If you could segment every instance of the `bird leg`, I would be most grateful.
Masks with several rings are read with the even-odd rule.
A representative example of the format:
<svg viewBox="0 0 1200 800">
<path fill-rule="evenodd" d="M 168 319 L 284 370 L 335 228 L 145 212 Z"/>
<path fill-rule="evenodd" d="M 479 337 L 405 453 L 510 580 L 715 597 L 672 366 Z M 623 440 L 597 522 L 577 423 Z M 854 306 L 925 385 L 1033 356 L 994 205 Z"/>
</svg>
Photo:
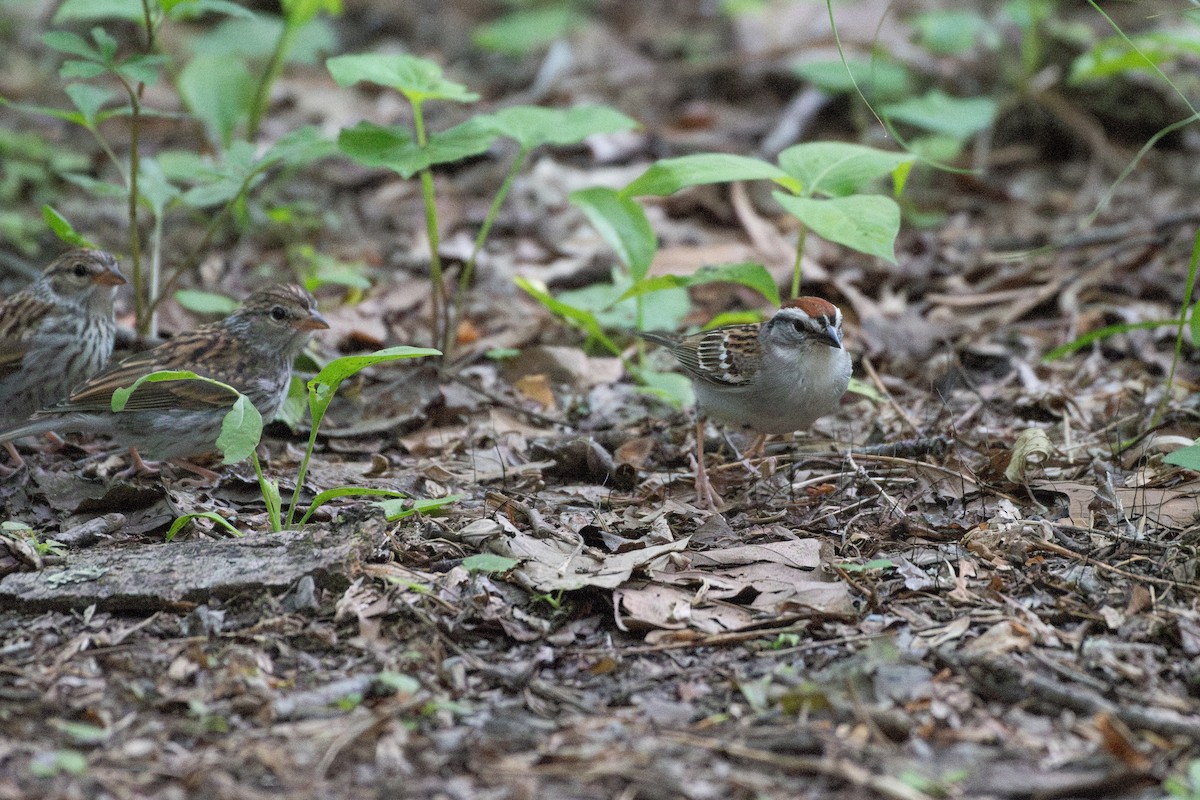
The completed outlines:
<svg viewBox="0 0 1200 800">
<path fill-rule="evenodd" d="M 707 509 L 715 512 L 719 510 L 723 501 L 716 492 L 708 476 L 704 461 L 705 419 L 697 415 L 696 431 L 695 435 L 696 441 L 696 466 L 695 489 L 698 502 Z"/>
<path fill-rule="evenodd" d="M 130 466 L 113 476 L 119 479 L 128 479 L 138 475 L 157 475 L 161 473 L 160 462 L 154 463 L 148 462 L 141 457 L 136 447 L 130 447 L 129 452 L 131 460 Z M 185 471 L 197 476 L 210 485 L 215 485 L 220 482 L 220 477 L 217 473 L 182 459 L 171 458 L 167 462 Z"/>
<path fill-rule="evenodd" d="M 4 467 L 0 466 L 0 475 L 5 477 L 13 475 L 23 467 L 25 463 L 12 442 L 5 442 L 4 447 L 9 454 L 13 463 L 12 467 Z"/>
</svg>

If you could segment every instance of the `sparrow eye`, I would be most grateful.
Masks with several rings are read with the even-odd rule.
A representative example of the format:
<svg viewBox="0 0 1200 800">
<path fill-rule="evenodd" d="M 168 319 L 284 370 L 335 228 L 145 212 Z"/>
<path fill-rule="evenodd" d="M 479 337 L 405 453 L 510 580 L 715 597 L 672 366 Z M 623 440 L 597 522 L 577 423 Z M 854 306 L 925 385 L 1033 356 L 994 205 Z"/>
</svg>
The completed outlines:
<svg viewBox="0 0 1200 800">
<path fill-rule="evenodd" d="M 80 278 L 86 277 L 88 274 L 88 268 L 86 264 L 82 262 L 77 262 L 73 267 L 73 275 Z"/>
<path fill-rule="evenodd" d="M 797 319 L 792 322 L 794 329 L 797 333 L 804 333 L 808 330 L 805 325 L 801 320 Z"/>
<path fill-rule="evenodd" d="M 271 309 L 270 314 L 272 319 L 278 322 L 281 322 L 287 319 L 289 315 L 286 309 L 282 306 L 276 305 Z"/>
</svg>

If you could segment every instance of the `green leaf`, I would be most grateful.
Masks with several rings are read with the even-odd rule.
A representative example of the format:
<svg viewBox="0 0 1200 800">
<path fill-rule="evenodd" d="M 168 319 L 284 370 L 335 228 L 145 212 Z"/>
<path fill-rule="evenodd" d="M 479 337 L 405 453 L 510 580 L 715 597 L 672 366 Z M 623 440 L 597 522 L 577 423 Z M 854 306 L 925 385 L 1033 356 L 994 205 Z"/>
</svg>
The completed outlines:
<svg viewBox="0 0 1200 800">
<path fill-rule="evenodd" d="M 111 399 L 111 409 L 114 413 L 121 412 L 126 406 L 130 396 L 143 384 L 149 382 L 162 382 L 179 380 L 200 379 L 200 376 L 193 372 L 185 370 L 161 370 L 139 377 L 134 383 L 127 387 L 121 387 L 114 390 Z"/>
<path fill-rule="evenodd" d="M 51 778 L 64 773 L 77 776 L 85 775 L 87 768 L 87 758 L 85 754 L 75 750 L 65 749 L 48 752 L 40 752 L 34 756 L 29 765 L 30 774 L 39 778 Z"/>
<path fill-rule="evenodd" d="M 802 198 L 776 191 L 772 194 L 780 204 L 819 236 L 866 254 L 880 257 L 895 264 L 894 245 L 900 227 L 900 208 L 891 198 L 875 195 L 860 195 L 827 199 Z"/>
<path fill-rule="evenodd" d="M 120 200 L 128 200 L 128 190 L 124 185 L 94 178 L 89 175 L 74 173 L 61 173 L 64 179 L 82 188 L 97 198 Z"/>
<path fill-rule="evenodd" d="M 609 106 L 589 105 L 567 109 L 547 108 L 535 106 L 512 106 L 490 115 L 476 117 L 478 123 L 500 135 L 516 140 L 521 149 L 527 151 L 541 145 L 551 144 L 561 146 L 579 143 L 591 135 L 635 129 L 639 123 Z"/>
<path fill-rule="evenodd" d="M 96 26 L 91 29 L 92 38 L 102 58 L 101 60 L 108 64 L 112 64 L 116 56 L 119 46 L 118 41 L 101 26 Z"/>
<path fill-rule="evenodd" d="M 298 525 L 304 525 L 316 510 L 330 501 L 341 497 L 354 496 L 378 496 L 401 499 L 409 497 L 404 492 L 368 487 L 343 486 L 320 492 L 313 500 L 309 508 L 299 521 Z"/>
<path fill-rule="evenodd" d="M 254 12 L 240 5 L 232 0 L 160 0 L 160 4 L 167 16 L 174 21 L 187 21 L 196 19 L 206 14 L 219 14 L 231 17 L 246 19 L 252 19 L 256 16 Z"/>
<path fill-rule="evenodd" d="M 590 312 L 599 326 L 605 330 L 633 330 L 639 326 L 639 303 L 633 299 L 620 299 L 634 283 L 627 274 L 614 269 L 612 283 L 597 283 L 578 289 L 561 292 L 555 297 L 558 302 L 584 312 Z M 663 287 L 644 302 L 642 318 L 654 319 L 654 326 L 669 329 L 678 327 L 692 307 L 686 289 L 671 287 Z"/>
<path fill-rule="evenodd" d="M 222 294 L 198 290 L 191 290 L 185 289 L 176 291 L 173 296 L 176 301 L 181 307 L 196 313 L 226 316 L 234 312 L 240 304 L 234 299 Z"/>
<path fill-rule="evenodd" d="M 920 98 L 914 98 L 883 106 L 880 113 L 887 119 L 905 122 L 919 129 L 965 139 L 993 125 L 997 107 L 996 101 L 987 97 L 955 98 L 935 89 Z"/>
<path fill-rule="evenodd" d="M 857 394 L 868 398 L 875 402 L 880 403 L 884 402 L 885 398 L 875 387 L 873 384 L 865 382 L 857 378 L 852 377 L 847 388 L 848 392 Z"/>
<path fill-rule="evenodd" d="M 781 299 L 778 287 L 774 279 L 763 265 L 752 261 L 720 265 L 703 266 L 692 275 L 684 276 L 672 275 L 658 276 L 640 281 L 631 286 L 619 299 L 623 300 L 668 288 L 687 287 L 716 282 L 727 282 L 742 285 L 759 292 L 775 306 L 780 306 Z"/>
<path fill-rule="evenodd" d="M 553 313 L 576 325 L 584 330 L 590 338 L 598 342 L 613 355 L 620 355 L 621 349 L 606 334 L 593 313 L 579 309 L 559 301 L 524 277 L 518 276 L 515 280 L 516 284 Z"/>
<path fill-rule="evenodd" d="M 229 147 L 235 127 L 248 116 L 255 90 L 255 80 L 242 60 L 228 57 L 202 55 L 194 58 L 182 69 L 177 80 L 178 90 L 184 103 L 195 116 L 202 121 L 212 141 L 223 147 Z"/>
<path fill-rule="evenodd" d="M 309 387 L 319 383 L 334 391 L 345 379 L 370 366 L 395 361 L 421 357 L 442 355 L 440 350 L 407 346 L 396 346 L 365 355 L 347 356 L 330 361 L 309 383 Z"/>
<path fill-rule="evenodd" d="M 61 77 L 65 79 L 80 78 L 86 80 L 96 78 L 107 73 L 109 69 L 104 64 L 92 61 L 68 60 L 60 68 L 59 73 Z"/>
<path fill-rule="evenodd" d="M 365 355 L 343 357 L 330 362 L 312 379 L 308 382 L 309 404 L 314 430 L 318 428 L 328 407 L 340 383 L 352 375 L 366 368 L 377 364 L 420 357 L 442 355 L 441 351 L 428 348 L 419 348 L 408 346 L 396 346 Z"/>
<path fill-rule="evenodd" d="M 565 36 L 580 25 L 583 19 L 570 3 L 556 3 L 539 7 L 517 10 L 504 15 L 493 22 L 476 27 L 473 32 L 472 39 L 478 48 L 514 56 L 522 56 Z"/>
<path fill-rule="evenodd" d="M 1176 450 L 1166 455 L 1163 460 L 1167 463 L 1195 471 L 1200 471 L 1200 444 L 1193 443 L 1192 445 Z"/>
<path fill-rule="evenodd" d="M 426 514 L 456 502 L 461 499 L 461 495 L 451 495 L 446 497 L 437 499 L 419 499 L 415 500 L 403 499 L 385 500 L 376 504 L 382 509 L 388 521 L 395 521 L 416 514 Z"/>
<path fill-rule="evenodd" d="M 89 128 L 94 128 L 100 120 L 100 109 L 115 97 L 112 92 L 104 88 L 84 83 L 70 83 L 63 89 L 82 116 L 81 124 Z"/>
<path fill-rule="evenodd" d="M 340 16 L 342 12 L 342 0 L 281 0 L 281 5 L 287 18 L 291 24 L 296 25 L 306 24 L 323 11 L 332 16 Z"/>
<path fill-rule="evenodd" d="M 223 527 L 236 537 L 241 537 L 245 535 L 220 514 L 214 511 L 188 513 L 175 519 L 165 535 L 165 541 L 171 542 L 176 534 L 191 521 L 198 518 L 208 519 Z"/>
<path fill-rule="evenodd" d="M 52 207 L 47 204 L 42 207 L 43 217 L 51 231 L 64 243 L 77 247 L 95 248 L 97 246 L 75 231 L 70 222 Z"/>
<path fill-rule="evenodd" d="M 594 187 L 573 192 L 569 198 L 572 203 L 581 208 L 592 224 L 628 268 L 635 282 L 645 278 L 657 248 L 656 238 L 643 209 L 632 199 L 606 187 Z"/>
<path fill-rule="evenodd" d="M 58 719 L 50 719 L 49 725 L 68 736 L 78 744 L 100 744 L 108 740 L 112 733 L 112 729 L 84 723 Z"/>
<path fill-rule="evenodd" d="M 181 190 L 169 182 L 162 168 L 155 159 L 146 157 L 140 160 L 138 191 L 140 198 L 149 205 L 155 217 L 161 218 L 167 206 L 181 194 Z"/>
<path fill-rule="evenodd" d="M 65 0 L 57 9 L 52 22 L 58 26 L 65 22 L 82 20 L 119 19 L 136 22 L 142 21 L 143 15 L 142 0 Z"/>
<path fill-rule="evenodd" d="M 1169 319 L 1143 321 L 1134 323 L 1121 323 L 1102 327 L 1089 332 L 1078 337 L 1073 341 L 1055 348 L 1044 355 L 1042 361 L 1047 362 L 1052 361 L 1074 352 L 1098 340 L 1111 336 L 1135 330 L 1177 325 L 1179 320 Z"/>
<path fill-rule="evenodd" d="M 260 163 L 264 165 L 273 165 L 280 162 L 290 166 L 303 166 L 335 154 L 337 150 L 336 143 L 325 137 L 318 127 L 311 125 L 292 130 L 279 139 L 261 156 Z"/>
<path fill-rule="evenodd" d="M 42 43 L 55 50 L 92 61 L 100 62 L 104 60 L 101 52 L 77 34 L 65 31 L 53 31 L 42 34 L 41 39 Z"/>
<path fill-rule="evenodd" d="M 157 55 L 135 55 L 115 65 L 115 71 L 132 83 L 140 83 L 148 85 L 152 85 L 157 82 L 162 68 L 166 65 L 167 61 L 166 57 Z"/>
<path fill-rule="evenodd" d="M 802 196 L 827 195 L 837 197 L 853 195 L 873 180 L 888 174 L 897 175 L 901 169 L 912 164 L 914 157 L 910 154 L 885 151 L 857 144 L 828 141 L 820 141 L 796 145 L 781 152 L 779 156 L 779 166 L 800 184 Z"/>
<path fill-rule="evenodd" d="M 245 395 L 239 394 L 233 406 L 225 416 L 222 422 L 221 432 L 216 442 L 217 447 L 223 455 L 222 464 L 238 463 L 247 458 L 253 453 L 261 438 L 263 426 L 262 415 Z"/>
<path fill-rule="evenodd" d="M 838 59 L 797 64 L 792 68 L 796 74 L 828 93 L 838 94 L 855 92 L 855 82 L 866 98 L 874 102 L 884 102 L 905 97 L 911 93 L 909 73 L 904 67 L 894 62 L 879 57 L 868 60 L 849 59 L 844 63 Z"/>
<path fill-rule="evenodd" d="M 464 558 L 461 563 L 464 568 L 471 572 L 477 572 L 500 573 L 509 571 L 519 564 L 520 560 L 489 553 L 481 553 Z"/>
<path fill-rule="evenodd" d="M 1068 81 L 1072 85 L 1108 78 L 1130 72 L 1153 73 L 1157 66 L 1186 57 L 1200 56 L 1200 36 L 1193 25 L 1190 29 L 1181 28 L 1166 30 L 1130 37 L 1128 41 L 1122 36 L 1113 36 L 1095 44 L 1086 52 L 1076 57 L 1072 64 Z"/>
<path fill-rule="evenodd" d="M 227 19 L 190 39 L 189 45 L 193 55 L 217 55 L 241 60 L 266 61 L 271 58 L 276 45 L 285 34 L 285 21 L 272 13 L 247 14 L 245 18 Z M 338 49 L 338 38 L 328 19 L 317 17 L 294 31 L 284 57 L 285 64 L 317 64 L 324 55 Z"/>
<path fill-rule="evenodd" d="M 937 10 L 916 14 L 910 20 L 918 32 L 922 46 L 932 54 L 946 56 L 961 55 L 981 47 L 990 50 L 996 49 L 1000 43 L 999 33 L 994 25 L 976 10 L 941 8 Z"/>
<path fill-rule="evenodd" d="M 630 197 L 647 195 L 666 196 L 689 186 L 733 181 L 766 179 L 779 181 L 788 179 L 787 174 L 776 166 L 759 159 L 729 154 L 709 153 L 659 160 L 620 192 L 623 196 Z"/>
<path fill-rule="evenodd" d="M 407 178 L 433 165 L 454 162 L 486 151 L 496 137 L 495 133 L 483 127 L 474 119 L 448 130 L 430 135 L 427 146 L 422 147 L 417 144 L 408 130 L 400 127 L 387 128 L 364 122 L 350 129 L 343 129 L 339 134 L 338 147 L 355 161 L 368 166 L 386 167 Z"/>
<path fill-rule="evenodd" d="M 395 89 L 403 94 L 413 103 L 418 104 L 432 99 L 466 103 L 477 101 L 479 96 L 462 85 L 444 78 L 441 67 L 431 61 L 406 54 L 356 54 L 338 56 L 328 59 L 326 65 L 331 75 L 338 84 L 345 87 L 361 82 L 369 82 Z"/>
<path fill-rule="evenodd" d="M 638 380 L 643 384 L 647 393 L 658 397 L 676 408 L 685 408 L 694 405 L 695 399 L 691 381 L 686 375 L 675 372 L 660 372 L 641 368 L 637 373 Z"/>
</svg>

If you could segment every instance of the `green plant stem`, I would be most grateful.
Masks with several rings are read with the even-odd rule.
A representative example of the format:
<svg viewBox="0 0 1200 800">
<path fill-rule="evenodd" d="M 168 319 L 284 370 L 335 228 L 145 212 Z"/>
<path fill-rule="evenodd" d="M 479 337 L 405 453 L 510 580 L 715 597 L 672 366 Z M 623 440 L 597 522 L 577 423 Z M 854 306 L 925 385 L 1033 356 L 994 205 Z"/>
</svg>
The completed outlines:
<svg viewBox="0 0 1200 800">
<path fill-rule="evenodd" d="M 454 306 L 453 316 L 447 322 L 447 327 L 453 328 L 462 317 L 467 292 L 472 279 L 478 255 L 487 239 L 501 207 L 530 151 L 522 148 L 515 158 L 489 208 L 475 240 L 471 254 L 464 267 L 460 276 Z"/>
<path fill-rule="evenodd" d="M 142 0 L 143 22 L 146 34 L 146 52 L 154 52 L 156 46 L 155 37 L 155 28 L 149 0 Z"/>
<path fill-rule="evenodd" d="M 423 201 L 431 266 L 432 346 L 441 349 L 447 359 L 451 354 L 451 347 L 453 336 L 448 324 L 443 326 L 446 301 L 442 265 L 439 252 L 440 240 L 437 213 L 435 189 L 431 169 L 427 167 L 420 172 Z M 418 146 L 423 148 L 428 146 L 421 101 L 409 98 L 413 111 L 413 123 Z"/>
<path fill-rule="evenodd" d="M 157 303 L 160 289 L 159 285 L 161 273 L 161 248 L 163 224 L 163 218 L 162 214 L 155 214 L 151 237 L 151 264 L 149 294 L 148 326 L 147 333 L 151 339 L 157 338 Z"/>
<path fill-rule="evenodd" d="M 269 103 L 271 89 L 282 70 L 285 57 L 292 47 L 301 26 L 285 15 L 284 24 L 276 43 L 267 66 L 256 90 L 247 125 L 247 138 L 252 141 L 257 137 L 260 125 Z"/>
<path fill-rule="evenodd" d="M 128 95 L 131 109 L 130 126 L 130 153 L 128 177 L 128 197 L 129 243 L 135 315 L 135 328 L 140 336 L 146 336 L 149 328 L 149 319 L 145 280 L 141 266 L 141 247 L 138 217 L 139 136 L 140 130 L 140 93 L 145 85 L 141 84 L 135 89 L 131 84 L 118 74 L 121 83 Z"/>
<path fill-rule="evenodd" d="M 799 233 L 793 272 L 790 295 L 792 299 L 799 297 L 802 274 L 802 259 L 805 248 L 808 229 L 806 225 L 801 225 Z"/>
<path fill-rule="evenodd" d="M 216 213 L 210 217 L 201 241 L 182 265 L 174 271 L 163 287 L 162 293 L 153 299 L 150 306 L 151 313 L 156 312 L 162 301 L 173 292 L 181 278 L 196 267 L 204 254 L 206 254 L 220 224 L 226 216 L 231 214 L 234 204 L 248 193 L 251 182 L 259 172 L 255 171 L 245 179 L 236 196 L 230 200 Z"/>
<path fill-rule="evenodd" d="M 252 453 L 251 458 L 256 474 L 262 495 L 266 504 L 272 532 L 279 533 L 283 528 L 281 522 L 281 510 L 277 499 L 278 493 L 276 488 L 274 492 L 264 475 L 257 453 Z"/>
<path fill-rule="evenodd" d="M 316 396 L 316 388 L 310 385 L 308 389 L 309 393 L 309 405 L 312 419 L 310 435 L 306 450 L 298 471 L 296 483 L 289 504 L 286 523 L 289 529 L 292 525 L 301 490 L 304 484 L 308 466 L 315 448 L 317 433 L 324 414 L 324 408 L 318 404 Z"/>
<path fill-rule="evenodd" d="M 1171 397 L 1173 382 L 1177 367 L 1182 355 L 1184 329 L 1188 319 L 1188 314 L 1195 285 L 1198 267 L 1200 263 L 1200 229 L 1198 229 L 1194 238 L 1193 248 L 1189 264 L 1189 269 L 1178 318 L 1174 352 L 1167 378 L 1164 394 L 1153 415 L 1150 428 L 1154 428 L 1161 422 Z M 1192 309 L 1192 314 L 1196 314 L 1196 309 Z"/>
</svg>

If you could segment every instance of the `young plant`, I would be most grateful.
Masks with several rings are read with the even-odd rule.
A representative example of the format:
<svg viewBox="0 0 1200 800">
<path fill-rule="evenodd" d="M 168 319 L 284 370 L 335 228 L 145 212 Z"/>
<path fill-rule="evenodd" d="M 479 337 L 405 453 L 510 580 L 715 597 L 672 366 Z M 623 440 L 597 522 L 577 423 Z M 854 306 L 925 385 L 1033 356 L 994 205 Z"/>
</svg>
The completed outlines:
<svg viewBox="0 0 1200 800">
<path fill-rule="evenodd" d="M 285 518 L 278 482 L 265 476 L 256 452 L 263 426 L 261 415 L 247 397 L 228 384 L 185 370 L 163 370 L 143 376 L 129 386 L 113 391 L 112 410 L 117 414 L 125 407 L 130 397 L 143 383 L 187 380 L 200 381 L 226 389 L 234 401 L 225 416 L 215 447 L 222 455 L 222 464 L 232 464 L 251 458 L 268 513 L 272 532 L 278 532 L 292 526 L 299 496 L 313 452 L 320 424 L 337 389 L 343 380 L 369 366 L 416 357 L 440 355 L 436 350 L 400 346 L 378 351 L 368 355 L 343 357 L 330 362 L 307 385 L 312 424 L 308 446 L 300 465 L 293 494 Z M 298 524 L 305 523 L 321 505 L 339 497 L 368 495 L 402 498 L 402 493 L 368 487 L 340 487 L 318 493 Z M 221 525 L 236 535 L 241 533 L 222 516 L 213 511 L 183 515 L 174 521 L 167 534 L 168 541 L 193 518 L 207 518 Z"/>
<path fill-rule="evenodd" d="M 578 143 L 591 134 L 627 130 L 636 124 L 615 110 L 603 107 L 583 107 L 561 110 L 526 107 L 512 107 L 490 115 L 478 115 L 446 131 L 430 132 L 425 127 L 424 104 L 433 100 L 471 104 L 480 97 L 462 85 L 445 78 L 438 64 L 409 55 L 357 54 L 330 58 L 326 65 L 337 84 L 348 87 L 364 81 L 394 89 L 404 96 L 412 110 L 412 127 L 384 127 L 365 122 L 341 132 L 337 143 L 343 152 L 361 164 L 390 169 L 405 178 L 420 176 L 431 269 L 432 341 L 449 355 L 453 347 L 458 313 L 478 255 L 513 180 L 534 147 L 547 144 L 563 145 Z M 516 141 L 519 151 L 481 226 L 472 253 L 460 276 L 458 298 L 451 309 L 446 290 L 439 250 L 440 235 L 432 167 L 461 160 L 487 151 L 502 136 Z"/>
<path fill-rule="evenodd" d="M 273 19 L 226 0 L 66 0 L 55 13 L 55 23 L 122 19 L 140 28 L 141 38 L 130 55 L 104 27 L 94 27 L 87 38 L 65 30 L 46 33 L 42 41 L 69 57 L 60 70 L 72 110 L 0 102 L 20 110 L 49 115 L 80 125 L 92 135 L 121 177 L 118 184 L 77 172 L 63 175 L 99 198 L 123 201 L 127 208 L 130 264 L 137 330 L 142 335 L 154 335 L 154 313 L 169 287 L 198 263 L 227 214 L 244 223 L 246 196 L 268 168 L 280 163 L 298 166 L 328 153 L 333 146 L 298 148 L 297 140 L 312 139 L 312 130 L 295 131 L 261 157 L 250 142 L 234 142 L 233 133 L 245 121 L 248 137 L 254 138 L 273 85 L 290 53 L 318 21 L 319 13 L 340 14 L 340 0 L 284 0 L 284 17 L 266 40 L 275 42 L 262 75 L 256 80 L 251 75 L 248 50 L 263 39 L 262 35 L 246 36 L 242 25 L 270 27 Z M 184 157 L 164 152 L 155 159 L 140 156 L 143 121 L 146 116 L 172 116 L 142 106 L 143 90 L 157 81 L 165 70 L 173 80 L 182 100 L 210 134 L 219 157 L 207 164 L 197 152 Z M 201 243 L 166 283 L 161 278 L 163 217 L 174 207 L 207 210 L 222 206 L 208 215 L 209 223 Z M 184 21 L 213 13 L 227 18 L 207 34 L 194 38 L 207 48 L 178 70 L 179 55 L 162 51 L 161 26 L 167 21 Z M 107 119 L 129 117 L 129 152 L 120 155 L 99 128 Z M 150 265 L 145 268 L 139 216 L 143 208 L 153 216 Z M 115 103 L 118 95 L 98 80 L 118 86 L 124 102 Z"/>
<path fill-rule="evenodd" d="M 893 198 L 865 191 L 878 178 L 890 176 L 894 195 L 900 196 L 914 161 L 912 155 L 884 151 L 856 144 L 836 142 L 814 142 L 796 145 L 780 153 L 777 165 L 755 158 L 726 154 L 700 154 L 658 161 L 619 193 L 626 198 L 648 195 L 667 196 L 690 186 L 746 180 L 771 180 L 780 187 L 772 193 L 778 203 L 801 222 L 795 257 L 790 297 L 799 296 L 802 273 L 801 261 L 808 232 L 858 251 L 895 263 L 894 244 L 900 225 L 900 208 Z"/>
</svg>

